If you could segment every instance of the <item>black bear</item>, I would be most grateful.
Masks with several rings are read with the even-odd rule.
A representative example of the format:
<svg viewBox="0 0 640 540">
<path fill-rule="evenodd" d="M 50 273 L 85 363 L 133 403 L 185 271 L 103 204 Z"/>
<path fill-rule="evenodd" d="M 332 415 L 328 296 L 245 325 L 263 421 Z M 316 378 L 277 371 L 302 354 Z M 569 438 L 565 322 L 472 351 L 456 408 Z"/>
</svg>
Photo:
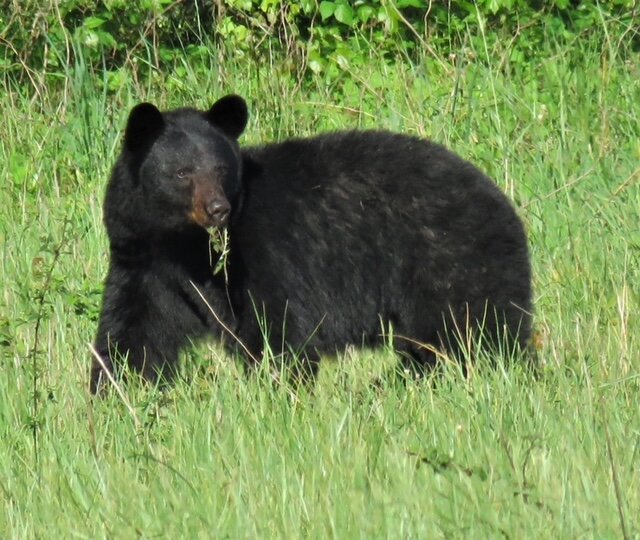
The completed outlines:
<svg viewBox="0 0 640 540">
<path fill-rule="evenodd" d="M 236 141 L 248 122 L 245 100 L 234 95 L 221 98 L 207 111 L 185 108 L 163 113 L 147 102 L 132 109 L 125 131 L 123 148 L 107 188 L 104 211 L 111 256 L 95 348 L 102 361 L 94 360 L 90 388 L 95 392 L 102 385 L 104 369 L 118 372 L 127 365 L 151 380 L 174 373 L 180 349 L 192 340 L 209 335 L 225 338 L 225 342 L 242 350 L 248 367 L 260 362 L 266 347 L 293 361 L 293 372 L 312 379 L 322 354 L 334 354 L 349 344 L 374 345 L 382 341 L 383 328 L 393 327 L 396 347 L 407 368 L 423 369 L 436 363 L 435 350 L 458 351 L 461 339 L 478 328 L 489 346 L 525 347 L 531 332 L 531 277 L 525 230 L 508 200 L 484 173 L 436 143 L 382 131 L 348 131 L 242 149 Z M 227 228 L 229 241 L 224 273 L 212 271 L 221 253 L 212 253 L 208 228 Z"/>
</svg>

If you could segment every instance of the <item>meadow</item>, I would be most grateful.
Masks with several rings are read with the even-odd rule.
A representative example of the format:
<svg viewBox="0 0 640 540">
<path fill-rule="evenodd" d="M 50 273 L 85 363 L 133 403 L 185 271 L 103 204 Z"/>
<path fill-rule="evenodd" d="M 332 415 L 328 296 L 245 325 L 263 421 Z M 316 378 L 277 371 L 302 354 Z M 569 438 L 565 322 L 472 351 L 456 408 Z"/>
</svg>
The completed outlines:
<svg viewBox="0 0 640 540">
<path fill-rule="evenodd" d="M 0 92 L 0 284 L 0 538 L 640 538 L 640 56 L 629 44 L 627 32 L 603 25 L 600 35 L 561 44 L 552 39 L 523 65 L 509 63 L 509 43 L 461 48 L 457 55 L 383 56 L 372 49 L 362 63 L 342 66 L 340 76 L 297 78 L 278 54 L 262 62 L 214 49 L 196 64 L 186 58 L 167 71 L 150 70 L 140 77 L 134 68 L 118 88 L 110 88 L 106 75 L 84 63 L 79 50 L 55 79 L 28 72 L 24 82 L 4 75 Z M 454 364 L 446 364 L 437 380 L 377 386 L 370 382 L 395 361 L 390 350 L 350 350 L 324 362 L 317 388 L 292 399 L 287 390 L 244 377 L 236 362 L 214 343 L 201 345 L 184 355 L 181 380 L 166 393 L 134 383 L 95 401 L 88 394 L 89 345 L 95 330 L 109 253 L 100 210 L 106 179 L 118 153 L 129 107 L 147 100 L 165 108 L 187 105 L 204 107 L 231 91 L 247 98 L 251 114 L 243 145 L 346 128 L 382 128 L 424 136 L 445 144 L 487 172 L 513 201 L 527 227 L 534 273 L 536 371 L 478 362 L 465 377 Z"/>
</svg>

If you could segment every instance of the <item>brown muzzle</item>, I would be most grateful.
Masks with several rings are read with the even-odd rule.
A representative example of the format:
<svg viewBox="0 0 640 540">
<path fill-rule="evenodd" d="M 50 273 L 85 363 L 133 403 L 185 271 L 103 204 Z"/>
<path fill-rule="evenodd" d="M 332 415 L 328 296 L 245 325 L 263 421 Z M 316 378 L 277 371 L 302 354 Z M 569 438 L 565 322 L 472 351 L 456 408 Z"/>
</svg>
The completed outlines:
<svg viewBox="0 0 640 540">
<path fill-rule="evenodd" d="M 219 190 L 211 187 L 202 182 L 196 182 L 194 186 L 192 201 L 192 207 L 189 216 L 192 221 L 204 228 L 215 227 L 221 228 L 227 225 L 230 217 L 231 209 L 229 202 L 223 193 Z"/>
</svg>

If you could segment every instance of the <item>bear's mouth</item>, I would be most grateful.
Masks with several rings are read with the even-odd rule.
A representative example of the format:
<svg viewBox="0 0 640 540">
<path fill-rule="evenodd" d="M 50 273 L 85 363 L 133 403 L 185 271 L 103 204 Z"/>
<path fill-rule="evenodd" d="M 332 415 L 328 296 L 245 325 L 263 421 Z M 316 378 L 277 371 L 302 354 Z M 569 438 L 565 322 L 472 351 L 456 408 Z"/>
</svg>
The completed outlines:
<svg viewBox="0 0 640 540">
<path fill-rule="evenodd" d="M 196 208 L 189 213 L 189 219 L 194 223 L 206 229 L 214 228 L 217 229 L 222 229 L 228 224 L 229 218 L 229 214 L 213 215 L 210 214 L 201 208 Z"/>
</svg>

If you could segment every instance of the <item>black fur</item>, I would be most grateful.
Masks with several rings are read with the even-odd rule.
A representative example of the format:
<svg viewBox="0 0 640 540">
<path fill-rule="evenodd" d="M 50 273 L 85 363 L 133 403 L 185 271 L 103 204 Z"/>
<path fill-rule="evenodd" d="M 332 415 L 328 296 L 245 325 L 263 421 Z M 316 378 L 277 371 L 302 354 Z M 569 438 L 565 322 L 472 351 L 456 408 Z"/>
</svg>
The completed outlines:
<svg viewBox="0 0 640 540">
<path fill-rule="evenodd" d="M 175 369 L 179 350 L 192 339 L 226 333 L 190 283 L 195 283 L 222 321 L 248 349 L 247 366 L 263 357 L 265 321 L 272 351 L 300 353 L 305 373 L 314 374 L 320 354 L 337 352 L 349 344 L 380 344 L 382 330 L 390 322 L 397 336 L 396 347 L 414 368 L 434 364 L 435 355 L 417 342 L 456 351 L 459 335 L 481 325 L 490 344 L 526 345 L 531 331 L 531 275 L 526 239 L 522 224 L 508 200 L 481 171 L 436 143 L 381 131 L 345 132 L 239 150 L 235 139 L 245 127 L 247 116 L 242 98 L 228 95 L 203 114 L 186 108 L 162 114 L 162 123 L 147 103 L 132 110 L 123 149 L 107 189 L 105 219 L 111 246 L 111 261 L 95 348 L 112 371 L 115 350 L 128 357 L 128 364 L 151 380 Z M 231 243 L 226 285 L 223 273 L 212 275 L 207 227 L 228 224 Z M 94 361 L 90 388 L 98 390 L 101 370 Z M 232 215 L 221 217 L 211 209 L 227 203 Z M 236 346 L 235 337 L 225 341 Z"/>
</svg>

